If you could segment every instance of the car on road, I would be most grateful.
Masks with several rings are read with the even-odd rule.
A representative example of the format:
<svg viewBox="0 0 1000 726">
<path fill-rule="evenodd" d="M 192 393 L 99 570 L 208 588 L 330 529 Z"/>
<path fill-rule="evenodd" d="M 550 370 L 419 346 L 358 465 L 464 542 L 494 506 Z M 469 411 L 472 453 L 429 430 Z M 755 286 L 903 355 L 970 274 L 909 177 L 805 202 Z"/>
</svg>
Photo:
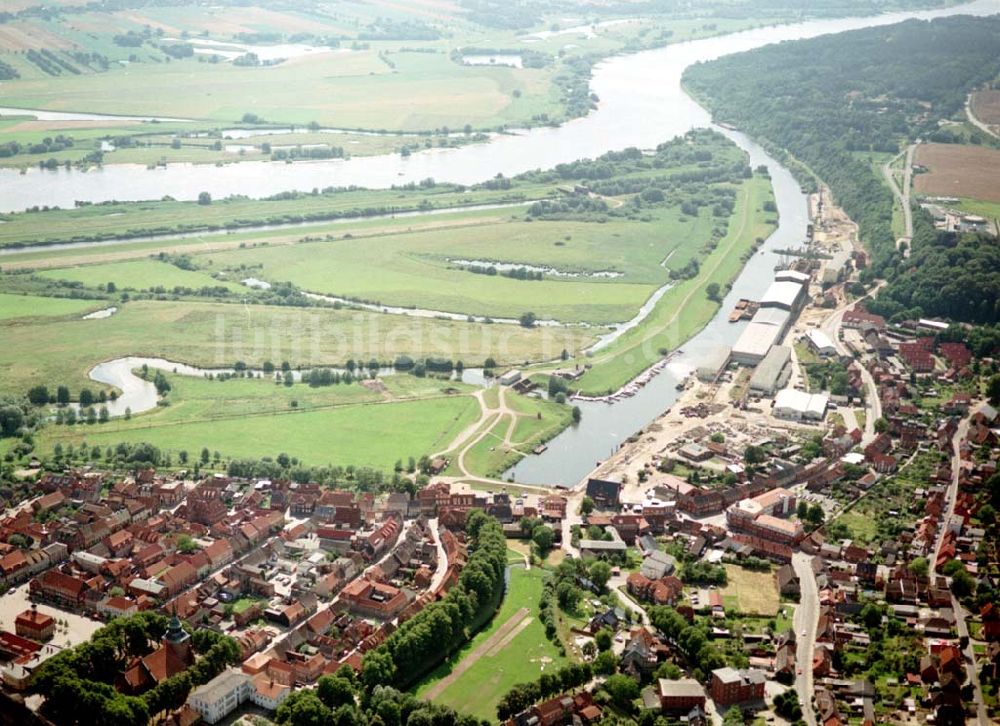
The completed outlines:
<svg viewBox="0 0 1000 726">
<path fill-rule="evenodd" d="M 805 629 L 803 629 L 800 634 L 801 637 L 807 637 L 807 630 Z"/>
</svg>

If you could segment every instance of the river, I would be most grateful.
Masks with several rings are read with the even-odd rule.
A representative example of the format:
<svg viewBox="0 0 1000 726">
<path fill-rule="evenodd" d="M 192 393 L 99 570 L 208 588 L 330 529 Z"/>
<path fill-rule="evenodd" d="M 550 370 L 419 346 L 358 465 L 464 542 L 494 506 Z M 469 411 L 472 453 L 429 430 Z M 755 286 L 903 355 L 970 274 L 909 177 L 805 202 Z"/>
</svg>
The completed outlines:
<svg viewBox="0 0 1000 726">
<path fill-rule="evenodd" d="M 535 129 L 518 136 L 504 136 L 482 145 L 435 150 L 404 158 L 396 155 L 350 160 L 281 164 L 249 162 L 219 168 L 178 164 L 152 172 L 136 166 L 114 165 L 84 173 L 76 170 L 32 171 L 22 175 L 10 170 L 0 171 L 0 210 L 15 210 L 38 204 L 72 206 L 74 200 L 155 199 L 167 194 L 182 199 L 194 199 L 201 190 L 219 198 L 231 194 L 263 196 L 290 189 L 356 185 L 380 188 L 431 177 L 444 182 L 473 183 L 501 173 L 511 175 L 631 146 L 650 147 L 693 128 L 712 126 L 709 114 L 681 90 L 680 77 L 688 65 L 776 42 L 898 22 L 910 18 L 930 18 L 958 14 L 988 15 L 1000 13 L 1000 0 L 979 0 L 966 5 L 932 11 L 892 13 L 874 17 L 826 20 L 747 31 L 609 59 L 596 67 L 591 89 L 602 99 L 598 111 L 557 128 Z M 574 485 L 630 436 L 671 406 L 678 396 L 675 386 L 714 347 L 732 344 L 747 323 L 729 324 L 728 312 L 739 298 L 758 298 L 772 281 L 777 249 L 797 246 L 804 238 L 808 220 L 806 199 L 790 172 L 742 133 L 718 128 L 749 154 L 751 166 L 766 165 L 771 173 L 780 219 L 779 227 L 746 265 L 713 320 L 696 336 L 680 345 L 684 352 L 635 396 L 615 403 L 580 403 L 584 419 L 552 440 L 543 455 L 527 457 L 509 472 L 520 483 Z"/>
<path fill-rule="evenodd" d="M 502 136 L 488 143 L 449 149 L 435 149 L 405 157 L 396 154 L 352 159 L 291 163 L 249 162 L 220 166 L 177 164 L 150 170 L 142 165 L 108 165 L 88 171 L 29 169 L 24 175 L 15 169 L 0 170 L 0 212 L 18 211 L 36 205 L 72 207 L 77 200 L 92 202 L 159 199 L 166 195 L 192 201 L 202 190 L 219 199 L 235 193 L 259 198 L 283 191 L 354 185 L 378 189 L 429 178 L 460 183 L 480 182 L 501 173 L 508 176 L 538 168 L 544 168 L 630 146 L 651 147 L 692 128 L 709 125 L 709 114 L 683 92 L 679 82 L 684 69 L 691 64 L 775 42 L 897 22 L 909 18 L 929 18 L 961 13 L 984 15 L 1000 12 L 1000 0 L 978 0 L 964 6 L 919 12 L 899 12 L 872 17 L 823 20 L 765 28 L 666 46 L 659 49 L 610 58 L 596 66 L 591 88 L 601 100 L 597 111 L 556 128 L 537 128 L 518 135 Z"/>
</svg>

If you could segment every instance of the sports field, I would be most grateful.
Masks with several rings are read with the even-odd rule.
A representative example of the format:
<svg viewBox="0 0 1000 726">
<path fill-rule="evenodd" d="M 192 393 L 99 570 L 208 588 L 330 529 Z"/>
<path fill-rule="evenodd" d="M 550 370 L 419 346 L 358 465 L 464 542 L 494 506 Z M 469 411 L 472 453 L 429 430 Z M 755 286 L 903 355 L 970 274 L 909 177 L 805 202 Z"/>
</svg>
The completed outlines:
<svg viewBox="0 0 1000 726">
<path fill-rule="evenodd" d="M 516 683 L 534 680 L 544 671 L 560 667 L 566 662 L 545 635 L 543 626 L 539 620 L 537 608 L 545 572 L 537 568 L 525 571 L 522 567 L 511 567 L 510 572 L 510 586 L 502 605 L 494 619 L 451 659 L 430 674 L 416 690 L 418 696 L 492 722 L 496 719 L 495 707 L 500 698 Z"/>
</svg>

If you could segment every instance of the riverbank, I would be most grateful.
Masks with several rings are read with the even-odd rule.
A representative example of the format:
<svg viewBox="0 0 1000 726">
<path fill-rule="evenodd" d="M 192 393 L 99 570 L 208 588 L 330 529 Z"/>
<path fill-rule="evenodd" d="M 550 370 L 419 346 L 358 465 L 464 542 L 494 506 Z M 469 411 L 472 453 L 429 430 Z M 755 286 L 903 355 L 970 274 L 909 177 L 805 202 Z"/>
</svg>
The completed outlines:
<svg viewBox="0 0 1000 726">
<path fill-rule="evenodd" d="M 727 234 L 700 263 L 698 274 L 693 278 L 678 282 L 665 293 L 645 320 L 595 355 L 574 360 L 573 365 L 583 366 L 587 371 L 572 384 L 583 396 L 602 396 L 613 397 L 627 385 L 672 352 L 678 350 L 710 321 L 720 308 L 721 301 L 747 261 L 778 226 L 777 211 L 769 211 L 769 206 L 776 209 L 769 177 L 759 177 L 744 184 L 739 194 L 734 214 L 729 221 Z"/>
</svg>

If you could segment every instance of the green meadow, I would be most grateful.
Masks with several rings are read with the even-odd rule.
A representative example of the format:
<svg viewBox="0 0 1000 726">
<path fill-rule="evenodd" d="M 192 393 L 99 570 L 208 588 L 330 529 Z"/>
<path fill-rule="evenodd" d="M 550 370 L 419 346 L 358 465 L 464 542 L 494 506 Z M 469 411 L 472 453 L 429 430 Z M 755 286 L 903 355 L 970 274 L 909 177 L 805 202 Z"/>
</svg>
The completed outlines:
<svg viewBox="0 0 1000 726">
<path fill-rule="evenodd" d="M 90 311 L 98 309 L 103 306 L 99 302 L 92 300 L 82 300 L 22 295 L 5 293 L 0 293 L 0 320 L 46 317 L 77 316 Z"/>
<path fill-rule="evenodd" d="M 707 296 L 707 286 L 714 282 L 724 290 L 738 275 L 756 240 L 764 238 L 774 229 L 773 213 L 764 211 L 764 203 L 774 198 L 769 180 L 755 178 L 744 183 L 740 191 L 735 212 L 729 221 L 727 235 L 701 261 L 699 275 L 673 285 L 657 303 L 652 312 L 643 322 L 591 357 L 581 357 L 575 363 L 590 367 L 574 385 L 587 394 L 601 395 L 615 390 L 639 374 L 662 357 L 662 352 L 675 350 L 707 324 L 718 309 L 720 304 Z"/>
<path fill-rule="evenodd" d="M 257 367 L 267 359 L 277 363 L 286 359 L 294 366 L 341 365 L 351 358 L 367 361 L 372 358 L 391 363 L 398 355 L 460 358 L 469 366 L 480 365 L 491 355 L 501 365 L 517 364 L 526 360 L 555 358 L 563 348 L 574 350 L 590 341 L 590 332 L 581 328 L 526 328 L 515 325 L 491 325 L 328 308 L 300 308 L 187 301 L 137 300 L 124 304 L 116 314 L 102 320 L 46 319 L 28 326 L 18 319 L 0 320 L 0 389 L 23 392 L 35 384 L 68 385 L 74 390 L 91 383 L 86 375 L 100 361 L 131 355 L 146 355 L 206 367 L 232 366 L 238 359 Z"/>
<path fill-rule="evenodd" d="M 167 451 L 197 453 L 205 446 L 227 458 L 256 458 L 284 453 L 308 463 L 364 466 L 390 472 L 396 460 L 419 456 L 442 448 L 478 416 L 479 408 L 471 395 L 442 395 L 419 400 L 332 404 L 327 407 L 312 399 L 312 389 L 299 383 L 277 397 L 269 392 L 283 387 L 268 381 L 255 382 L 269 391 L 233 402 L 227 397 L 193 399 L 188 406 L 181 393 L 176 404 L 143 414 L 102 424 L 48 427 L 39 443 L 42 450 L 50 450 L 57 443 L 107 446 L 123 442 L 150 442 Z M 346 399 L 367 397 L 361 385 L 339 385 L 333 393 Z M 282 399 L 293 396 L 307 404 L 301 409 L 282 406 Z M 223 389 L 230 381 L 208 383 Z"/>
<path fill-rule="evenodd" d="M 96 287 L 113 282 L 118 289 L 148 290 L 163 288 L 169 291 L 176 287 L 199 288 L 205 286 L 220 286 L 232 290 L 245 290 L 246 288 L 237 282 L 217 279 L 203 272 L 182 269 L 170 263 L 152 259 L 44 270 L 39 273 L 42 277 L 55 280 L 66 280 L 80 283 L 88 287 Z"/>
<path fill-rule="evenodd" d="M 495 617 L 451 658 L 426 677 L 415 691 L 417 696 L 425 695 L 454 670 L 456 666 L 486 643 L 514 617 L 519 621 L 518 612 L 526 608 L 529 622 L 523 629 L 515 629 L 513 638 L 502 638 L 494 646 L 481 653 L 479 659 L 434 697 L 434 701 L 491 722 L 496 719 L 496 703 L 514 684 L 537 679 L 543 672 L 558 668 L 567 662 L 565 656 L 559 655 L 555 645 L 545 637 L 545 630 L 538 617 L 538 604 L 546 572 L 538 568 L 511 567 L 509 586 L 503 602 Z"/>
</svg>

